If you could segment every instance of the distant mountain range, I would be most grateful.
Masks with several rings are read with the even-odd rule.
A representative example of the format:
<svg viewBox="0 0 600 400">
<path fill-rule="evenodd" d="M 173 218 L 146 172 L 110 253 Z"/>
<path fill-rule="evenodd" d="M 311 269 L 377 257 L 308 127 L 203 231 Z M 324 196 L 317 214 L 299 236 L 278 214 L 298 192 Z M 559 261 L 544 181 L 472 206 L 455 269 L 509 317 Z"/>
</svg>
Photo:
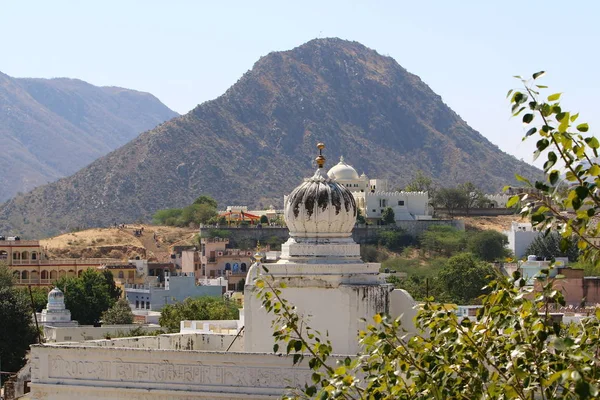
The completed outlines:
<svg viewBox="0 0 600 400">
<path fill-rule="evenodd" d="M 127 221 L 146 220 L 158 209 L 184 206 L 203 193 L 216 198 L 221 206 L 245 204 L 251 207 L 282 206 L 282 197 L 314 171 L 315 143 L 325 141 L 328 167 L 334 165 L 341 154 L 360 172 L 364 172 L 372 178 L 388 178 L 394 185 L 403 186 L 421 169 L 445 186 L 471 181 L 487 191 L 496 191 L 506 184 L 513 184 L 515 172 L 525 176 L 539 176 L 539 170 L 505 153 L 471 128 L 434 93 L 419 77 L 408 72 L 393 59 L 382 55 L 358 43 L 335 39 L 316 39 L 289 51 L 274 52 L 262 58 L 235 84 L 217 99 L 203 103 L 187 114 L 173 119 L 140 136 L 71 176 L 16 197 L 0 207 L 0 232 L 15 232 L 27 237 L 52 234 L 78 227 L 99 226 Z"/>
<path fill-rule="evenodd" d="M 12 78 L 0 72 L 0 142 L 2 146 L 2 156 L 0 162 L 0 201 L 5 201 L 19 192 L 27 192 L 35 187 L 72 174 L 99 157 L 125 144 L 142 132 L 178 115 L 150 94 L 116 87 L 97 87 L 80 80 L 68 79 L 34 79 Z"/>
</svg>

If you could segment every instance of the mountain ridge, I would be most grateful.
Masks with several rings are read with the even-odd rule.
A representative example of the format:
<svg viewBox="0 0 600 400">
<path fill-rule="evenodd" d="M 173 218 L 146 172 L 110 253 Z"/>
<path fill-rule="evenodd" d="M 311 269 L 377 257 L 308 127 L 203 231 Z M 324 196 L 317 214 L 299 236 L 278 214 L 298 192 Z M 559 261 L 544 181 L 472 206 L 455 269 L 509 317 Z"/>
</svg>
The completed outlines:
<svg viewBox="0 0 600 400">
<path fill-rule="evenodd" d="M 359 43 L 335 39 L 316 39 L 291 50 L 271 53 L 263 57 L 220 97 L 200 104 L 188 113 L 163 123 L 89 165 L 72 176 L 17 197 L 0 206 L 0 229 L 17 231 L 24 236 L 55 233 L 75 227 L 100 226 L 135 220 L 146 220 L 158 209 L 184 206 L 201 194 L 211 194 L 223 205 L 246 204 L 252 207 L 281 206 L 282 197 L 300 182 L 302 178 L 312 174 L 316 142 L 326 142 L 327 167 L 332 167 L 341 155 L 360 172 L 366 172 L 371 178 L 386 178 L 396 185 L 405 185 L 420 169 L 447 185 L 470 181 L 491 192 L 514 182 L 514 173 L 529 176 L 540 174 L 539 170 L 506 154 L 473 129 L 443 102 L 419 77 L 408 72 L 390 57 L 383 56 Z"/>
<path fill-rule="evenodd" d="M 0 176 L 0 201 L 6 200 L 18 192 L 28 191 L 38 185 L 72 174 L 95 159 L 129 141 L 141 132 L 177 115 L 151 94 L 122 88 L 98 87 L 78 79 L 64 78 L 45 79 L 41 78 L 14 78 L 0 72 L 0 138 L 5 146 L 4 156 L 0 163 L 0 169 L 5 173 Z"/>
</svg>

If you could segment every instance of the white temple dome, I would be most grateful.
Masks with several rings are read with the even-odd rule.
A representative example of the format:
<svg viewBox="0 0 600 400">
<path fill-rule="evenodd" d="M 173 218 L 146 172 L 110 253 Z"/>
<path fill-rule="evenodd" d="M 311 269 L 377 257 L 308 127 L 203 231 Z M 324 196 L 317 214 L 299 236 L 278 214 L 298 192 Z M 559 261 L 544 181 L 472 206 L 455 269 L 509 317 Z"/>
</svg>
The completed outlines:
<svg viewBox="0 0 600 400">
<path fill-rule="evenodd" d="M 345 187 L 329 177 L 322 168 L 325 158 L 320 154 L 317 160 L 319 167 L 313 176 L 294 189 L 286 199 L 284 207 L 284 217 L 291 237 L 319 238 L 317 237 L 349 237 L 356 222 L 357 210 L 355 200 L 351 192 Z M 325 148 L 323 144 L 318 144 L 319 149 Z"/>
<path fill-rule="evenodd" d="M 327 174 L 331 179 L 340 180 L 344 181 L 345 180 L 359 180 L 359 176 L 356 170 L 345 162 L 343 156 L 342 156 L 339 163 L 334 166 L 329 170 Z"/>
<path fill-rule="evenodd" d="M 50 310 L 65 310 L 65 301 L 63 292 L 59 289 L 55 287 L 55 288 L 51 290 L 48 294 L 48 298 L 47 309 Z"/>
</svg>

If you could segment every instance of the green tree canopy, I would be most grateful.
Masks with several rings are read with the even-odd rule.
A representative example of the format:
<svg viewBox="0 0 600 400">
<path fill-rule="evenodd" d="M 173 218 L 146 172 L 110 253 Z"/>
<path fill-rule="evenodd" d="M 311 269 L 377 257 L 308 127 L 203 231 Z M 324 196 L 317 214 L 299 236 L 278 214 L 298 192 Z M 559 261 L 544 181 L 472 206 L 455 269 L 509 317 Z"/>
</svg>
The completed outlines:
<svg viewBox="0 0 600 400">
<path fill-rule="evenodd" d="M 429 192 L 432 196 L 434 191 L 434 187 L 433 180 L 428 176 L 421 170 L 418 170 L 413 178 L 406 186 L 404 191 L 411 192 Z"/>
<path fill-rule="evenodd" d="M 365 224 L 366 222 L 366 220 L 360 208 L 357 208 L 357 213 L 356 222 L 359 224 Z"/>
<path fill-rule="evenodd" d="M 391 225 L 395 224 L 395 214 L 392 208 L 390 207 L 386 207 L 383 212 L 381 218 L 382 223 L 386 224 L 387 225 Z"/>
<path fill-rule="evenodd" d="M 0 288 L 0 358 L 2 371 L 17 372 L 25 363 L 25 357 L 30 345 L 36 341 L 36 331 L 32 321 L 32 313 L 31 304 L 28 296 L 24 291 L 15 289 L 12 285 L 7 285 L 5 281 Z"/>
<path fill-rule="evenodd" d="M 462 188 L 456 187 L 458 188 L 441 188 L 437 190 L 433 201 L 436 207 L 445 208 L 450 216 L 451 217 L 454 215 L 457 209 L 465 207 L 469 200 L 468 196 Z"/>
<path fill-rule="evenodd" d="M 260 223 L 263 224 L 269 224 L 269 220 L 267 216 L 266 215 L 262 215 L 260 218 Z"/>
<path fill-rule="evenodd" d="M 210 196 L 206 195 L 202 195 L 200 196 L 194 200 L 193 204 L 204 204 L 209 206 L 215 209 L 216 210 L 218 206 L 217 201 Z"/>
<path fill-rule="evenodd" d="M 103 312 L 109 309 L 118 299 L 121 293 L 115 284 L 111 273 L 109 280 L 107 275 L 91 268 L 84 271 L 80 277 L 62 277 L 56 282 L 56 286 L 63 291 L 65 298 L 65 307 L 71 311 L 72 319 L 77 321 L 83 325 L 90 325 L 99 323 Z"/>
<path fill-rule="evenodd" d="M 508 251 L 504 246 L 509 243 L 507 236 L 499 232 L 491 230 L 486 230 L 471 235 L 468 239 L 467 250 L 480 259 L 489 262 L 500 260 L 507 256 Z"/>
<path fill-rule="evenodd" d="M 239 310 L 234 304 L 227 300 L 219 297 L 214 297 L 205 296 L 196 298 L 187 298 L 182 302 L 167 305 L 162 308 L 159 324 L 170 332 L 179 332 L 180 328 L 180 321 L 185 320 L 233 320 L 239 318 Z"/>
<path fill-rule="evenodd" d="M 570 261 L 577 261 L 581 251 L 578 249 L 576 240 L 572 238 L 563 238 L 559 232 L 551 232 L 546 235 L 542 234 L 538 236 L 531 242 L 526 251 L 526 255 L 534 255 L 548 259 L 552 259 L 556 257 L 568 257 Z"/>
<path fill-rule="evenodd" d="M 477 302 L 477 298 L 483 294 L 483 288 L 491 282 L 496 277 L 496 273 L 489 263 L 479 261 L 469 253 L 462 253 L 450 258 L 445 266 L 440 272 L 438 278 L 442 287 L 450 300 L 458 304 L 471 304 Z"/>
<path fill-rule="evenodd" d="M 466 233 L 451 226 L 445 225 L 435 225 L 428 228 L 419 238 L 419 242 L 421 249 L 425 252 L 435 255 L 451 256 L 466 249 Z"/>
<path fill-rule="evenodd" d="M 179 219 L 183 211 L 184 210 L 176 208 L 167 209 L 159 210 L 153 215 L 153 222 L 158 225 L 176 226 Z"/>
<path fill-rule="evenodd" d="M 0 288 L 13 286 L 16 280 L 13 271 L 4 263 L 0 263 Z"/>
<path fill-rule="evenodd" d="M 102 315 L 102 320 L 103 324 L 111 325 L 115 325 L 132 324 L 134 320 L 134 316 L 128 302 L 125 298 L 120 298 L 112 307 L 105 311 Z"/>
</svg>

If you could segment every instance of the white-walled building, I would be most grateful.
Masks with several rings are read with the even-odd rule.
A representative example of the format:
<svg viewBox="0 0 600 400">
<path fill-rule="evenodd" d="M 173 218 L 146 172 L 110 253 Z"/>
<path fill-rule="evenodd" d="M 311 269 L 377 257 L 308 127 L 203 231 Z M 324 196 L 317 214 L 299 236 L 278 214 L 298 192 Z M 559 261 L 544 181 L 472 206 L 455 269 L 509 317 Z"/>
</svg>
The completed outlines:
<svg viewBox="0 0 600 400">
<path fill-rule="evenodd" d="M 376 220 L 381 218 L 384 208 L 391 207 L 394 211 L 396 220 L 406 220 L 431 219 L 431 214 L 429 206 L 429 196 L 427 192 L 417 192 L 391 191 L 388 186 L 388 181 L 385 179 L 369 179 L 364 173 L 359 176 L 356 170 L 351 166 L 345 162 L 343 157 L 341 157 L 339 163 L 327 171 L 327 175 L 345 187 L 351 192 L 355 199 L 357 206 L 368 220 Z"/>
<path fill-rule="evenodd" d="M 357 205 L 351 192 L 323 171 L 324 158 L 321 154 L 317 159 L 319 168 L 313 176 L 302 183 L 286 198 L 284 214 L 290 235 L 277 262 L 268 264 L 268 277 L 261 264 L 264 254 L 256 254 L 246 277 L 244 308 L 237 321 L 182 321 L 182 333 L 89 342 L 31 346 L 31 399 L 78 399 L 251 399 L 255 400 L 279 398 L 290 387 L 303 387 L 311 378 L 312 372 L 306 360 L 294 366 L 291 357 L 273 353 L 273 315 L 267 314 L 256 294 L 255 278 L 274 279 L 273 286 L 285 282 L 286 287 L 280 289 L 284 298 L 294 305 L 302 316 L 309 319 L 312 328 L 328 334 L 335 354 L 353 356 L 358 348 L 357 333 L 366 325 L 361 319 L 371 320 L 376 313 L 385 312 L 394 317 L 402 315 L 402 326 L 409 331 L 414 331 L 415 302 L 406 291 L 393 289 L 379 273 L 380 264 L 362 262 L 360 258 L 360 246 L 354 242 L 351 235 L 357 215 Z"/>
<path fill-rule="evenodd" d="M 53 288 L 48 294 L 48 301 L 46 307 L 39 315 L 39 323 L 43 326 L 49 325 L 50 326 L 77 326 L 79 322 L 71 320 L 71 312 L 67 309 L 66 309 L 63 292 L 57 288 Z"/>
<path fill-rule="evenodd" d="M 529 246 L 533 241 L 537 237 L 541 234 L 539 231 L 534 230 L 531 223 L 513 221 L 510 230 L 504 232 L 508 238 L 508 243 L 507 247 L 512 251 L 517 259 L 527 256 L 526 251 Z"/>
</svg>

